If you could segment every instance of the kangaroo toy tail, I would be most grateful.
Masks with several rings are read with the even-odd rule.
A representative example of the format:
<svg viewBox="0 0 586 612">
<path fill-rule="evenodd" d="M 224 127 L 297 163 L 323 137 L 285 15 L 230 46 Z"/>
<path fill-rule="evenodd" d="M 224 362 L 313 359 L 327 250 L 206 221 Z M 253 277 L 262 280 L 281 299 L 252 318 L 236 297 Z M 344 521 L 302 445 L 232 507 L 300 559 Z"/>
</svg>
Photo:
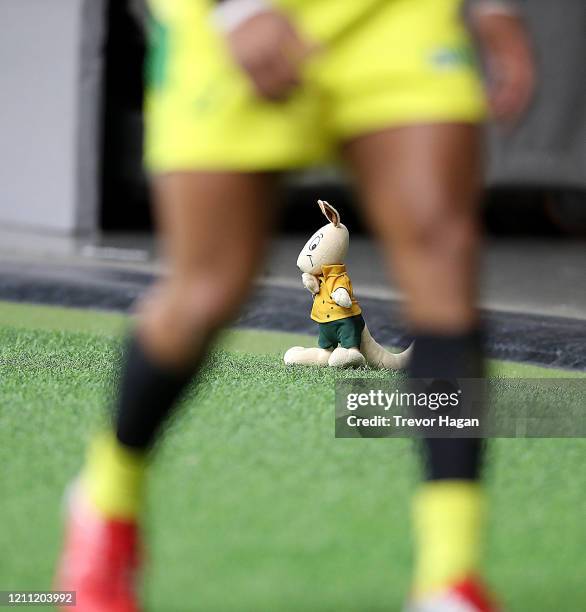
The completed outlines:
<svg viewBox="0 0 586 612">
<path fill-rule="evenodd" d="M 406 349 L 399 353 L 393 353 L 387 350 L 375 341 L 369 331 L 366 325 L 362 332 L 360 349 L 366 360 L 368 365 L 374 368 L 383 369 L 404 369 L 409 361 L 413 347 L 413 343 Z"/>
</svg>

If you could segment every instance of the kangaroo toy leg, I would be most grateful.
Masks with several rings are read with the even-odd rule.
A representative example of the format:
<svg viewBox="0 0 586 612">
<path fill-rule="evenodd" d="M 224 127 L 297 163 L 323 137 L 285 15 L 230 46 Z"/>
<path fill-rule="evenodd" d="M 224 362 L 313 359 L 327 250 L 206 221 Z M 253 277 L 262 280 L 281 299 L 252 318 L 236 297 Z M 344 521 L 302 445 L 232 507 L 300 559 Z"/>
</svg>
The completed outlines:
<svg viewBox="0 0 586 612">
<path fill-rule="evenodd" d="M 357 348 L 353 348 L 347 349 L 342 347 L 338 347 L 331 354 L 328 361 L 328 365 L 332 367 L 361 367 L 367 364 L 364 357 Z"/>
<path fill-rule="evenodd" d="M 305 348 L 300 346 L 296 346 L 288 349 L 284 356 L 284 362 L 288 365 L 296 364 L 300 365 L 304 365 L 327 366 L 332 351 L 316 347 L 310 348 Z"/>
</svg>

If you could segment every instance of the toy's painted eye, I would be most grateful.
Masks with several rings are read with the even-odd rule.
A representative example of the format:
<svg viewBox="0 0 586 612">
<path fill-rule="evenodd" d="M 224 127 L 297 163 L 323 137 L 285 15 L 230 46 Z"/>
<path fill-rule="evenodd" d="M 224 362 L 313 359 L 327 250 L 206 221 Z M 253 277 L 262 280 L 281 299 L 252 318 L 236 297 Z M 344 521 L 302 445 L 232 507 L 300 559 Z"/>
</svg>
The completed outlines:
<svg viewBox="0 0 586 612">
<path fill-rule="evenodd" d="M 313 239 L 308 248 L 310 251 L 314 251 L 317 247 L 319 244 L 322 237 L 321 233 L 320 235 L 318 235 Z"/>
</svg>

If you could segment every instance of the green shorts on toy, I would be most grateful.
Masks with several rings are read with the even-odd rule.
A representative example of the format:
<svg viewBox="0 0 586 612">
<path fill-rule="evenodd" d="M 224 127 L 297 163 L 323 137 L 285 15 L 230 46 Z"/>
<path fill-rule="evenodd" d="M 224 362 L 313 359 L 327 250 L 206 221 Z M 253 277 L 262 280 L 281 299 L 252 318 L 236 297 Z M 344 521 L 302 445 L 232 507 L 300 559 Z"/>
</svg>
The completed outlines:
<svg viewBox="0 0 586 612">
<path fill-rule="evenodd" d="M 344 367 L 358 367 L 368 365 L 375 368 L 400 369 L 405 367 L 409 358 L 411 347 L 400 353 L 393 353 L 380 346 L 372 337 L 362 315 L 362 310 L 354 295 L 351 282 L 344 263 L 349 244 L 349 232 L 341 222 L 339 213 L 327 202 L 319 200 L 318 204 L 329 223 L 318 230 L 304 246 L 297 260 L 297 266 L 302 272 L 302 283 L 313 295 L 312 319 L 317 322 L 319 328 L 318 347 L 306 348 L 297 346 L 289 349 L 284 356 L 285 364 L 293 364 Z"/>
</svg>

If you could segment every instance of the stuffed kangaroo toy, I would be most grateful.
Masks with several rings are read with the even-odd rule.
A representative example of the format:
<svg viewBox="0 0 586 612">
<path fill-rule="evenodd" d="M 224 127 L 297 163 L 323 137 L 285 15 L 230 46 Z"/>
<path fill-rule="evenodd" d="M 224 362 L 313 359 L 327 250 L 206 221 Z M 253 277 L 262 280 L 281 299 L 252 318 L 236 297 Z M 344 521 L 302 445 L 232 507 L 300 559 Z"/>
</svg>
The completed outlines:
<svg viewBox="0 0 586 612">
<path fill-rule="evenodd" d="M 321 228 L 309 239 L 298 256 L 297 266 L 302 272 L 302 283 L 313 295 L 312 319 L 318 323 L 319 329 L 318 347 L 306 348 L 297 346 L 289 349 L 283 357 L 286 364 L 314 365 L 340 367 L 358 367 L 368 365 L 375 368 L 400 369 L 405 367 L 409 358 L 411 347 L 397 354 L 387 351 L 374 340 L 365 324 L 360 306 L 354 295 L 351 283 L 344 264 L 349 244 L 349 232 L 341 222 L 339 213 L 327 202 L 319 200 L 318 205 L 330 223 Z"/>
</svg>

